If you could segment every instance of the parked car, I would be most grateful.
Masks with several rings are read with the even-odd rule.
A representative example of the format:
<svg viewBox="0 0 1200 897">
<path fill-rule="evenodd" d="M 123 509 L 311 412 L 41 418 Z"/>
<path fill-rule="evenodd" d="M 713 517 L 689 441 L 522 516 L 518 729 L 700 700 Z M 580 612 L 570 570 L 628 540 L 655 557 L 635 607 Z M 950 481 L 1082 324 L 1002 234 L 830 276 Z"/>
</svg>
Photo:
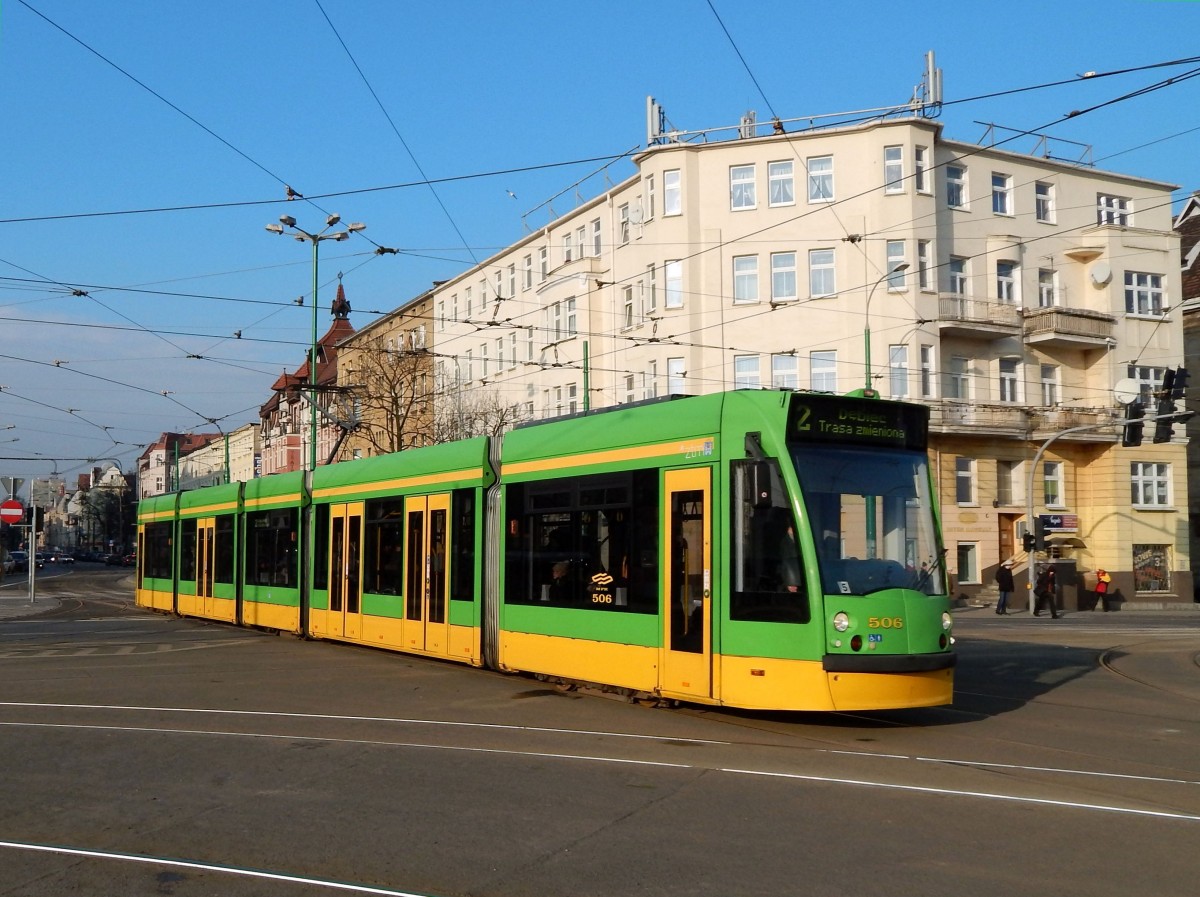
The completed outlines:
<svg viewBox="0 0 1200 897">
<path fill-rule="evenodd" d="M 16 558 L 14 557 L 12 553 L 6 553 L 3 562 L 3 573 L 12 573 L 16 571 L 18 566 Z"/>
<path fill-rule="evenodd" d="M 10 556 L 16 559 L 16 567 L 17 571 L 24 571 L 28 569 L 29 561 L 29 556 L 27 551 L 21 550 L 12 551 Z M 39 553 L 35 558 L 36 568 L 41 569 L 44 565 L 44 559 Z"/>
<path fill-rule="evenodd" d="M 109 566 L 118 566 L 122 565 L 122 555 L 118 553 L 110 553 L 104 557 L 104 563 Z"/>
</svg>

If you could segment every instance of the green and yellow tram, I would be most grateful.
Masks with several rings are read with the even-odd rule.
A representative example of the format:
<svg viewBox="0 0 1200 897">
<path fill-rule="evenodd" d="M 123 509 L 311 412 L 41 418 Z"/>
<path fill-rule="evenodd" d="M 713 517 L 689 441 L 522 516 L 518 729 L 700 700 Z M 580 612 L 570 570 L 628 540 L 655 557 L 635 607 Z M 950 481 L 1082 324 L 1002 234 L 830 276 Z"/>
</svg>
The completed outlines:
<svg viewBox="0 0 1200 897">
<path fill-rule="evenodd" d="M 741 391 L 636 404 L 520 427 L 501 438 L 481 438 L 145 500 L 139 510 L 138 603 L 148 608 L 390 649 L 660 699 L 758 709 L 855 710 L 940 705 L 952 701 L 954 660 L 939 528 L 926 452 L 927 408 L 875 399 L 780 391 Z"/>
</svg>

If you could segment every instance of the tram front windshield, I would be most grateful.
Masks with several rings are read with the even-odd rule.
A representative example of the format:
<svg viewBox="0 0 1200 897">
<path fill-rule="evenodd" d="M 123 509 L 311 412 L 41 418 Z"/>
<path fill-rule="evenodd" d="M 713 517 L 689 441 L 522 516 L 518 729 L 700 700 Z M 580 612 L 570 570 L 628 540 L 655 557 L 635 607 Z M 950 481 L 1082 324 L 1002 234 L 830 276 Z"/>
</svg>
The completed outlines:
<svg viewBox="0 0 1200 897">
<path fill-rule="evenodd" d="M 867 595 L 890 589 L 911 589 L 930 595 L 945 594 L 942 552 L 935 526 L 928 473 L 928 458 L 924 452 L 799 444 L 791 446 L 792 458 L 802 489 L 818 557 L 824 593 L 830 594 Z"/>
</svg>

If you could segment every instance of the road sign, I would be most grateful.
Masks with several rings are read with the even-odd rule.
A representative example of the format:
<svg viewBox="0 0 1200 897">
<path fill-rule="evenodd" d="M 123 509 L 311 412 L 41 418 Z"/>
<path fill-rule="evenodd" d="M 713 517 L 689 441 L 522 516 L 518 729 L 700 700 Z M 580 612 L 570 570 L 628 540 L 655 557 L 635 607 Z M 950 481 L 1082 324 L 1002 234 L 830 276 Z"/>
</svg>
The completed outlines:
<svg viewBox="0 0 1200 897">
<path fill-rule="evenodd" d="M 25 513 L 22 504 L 18 501 L 9 499 L 0 503 L 0 522 L 8 523 L 12 524 L 19 523 L 24 519 Z"/>
</svg>

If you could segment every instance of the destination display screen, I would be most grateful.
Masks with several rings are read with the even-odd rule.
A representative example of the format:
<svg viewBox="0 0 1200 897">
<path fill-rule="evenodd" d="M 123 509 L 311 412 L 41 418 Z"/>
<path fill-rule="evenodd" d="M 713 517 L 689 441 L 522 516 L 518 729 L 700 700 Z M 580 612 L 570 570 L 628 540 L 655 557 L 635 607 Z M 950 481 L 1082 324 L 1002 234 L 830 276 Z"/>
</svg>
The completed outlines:
<svg viewBox="0 0 1200 897">
<path fill-rule="evenodd" d="M 794 443 L 831 443 L 869 447 L 900 448 L 923 451 L 927 448 L 928 408 L 921 405 L 882 400 L 812 394 L 794 394 L 789 409 L 787 440 Z"/>
</svg>

